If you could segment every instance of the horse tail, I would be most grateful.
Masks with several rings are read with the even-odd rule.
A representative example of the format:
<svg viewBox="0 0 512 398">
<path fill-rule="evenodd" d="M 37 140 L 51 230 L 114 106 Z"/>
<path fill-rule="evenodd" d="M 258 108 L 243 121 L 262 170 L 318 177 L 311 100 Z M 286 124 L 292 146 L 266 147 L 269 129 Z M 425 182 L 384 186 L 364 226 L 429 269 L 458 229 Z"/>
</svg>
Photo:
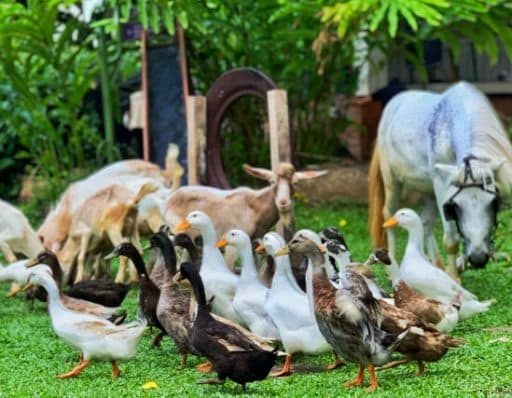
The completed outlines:
<svg viewBox="0 0 512 398">
<path fill-rule="evenodd" d="M 384 221 L 383 218 L 383 211 L 385 195 L 383 181 L 380 168 L 380 153 L 377 146 L 375 147 L 370 164 L 368 179 L 368 195 L 369 226 L 372 242 L 372 246 L 375 248 L 386 246 L 386 239 L 382 225 Z"/>
</svg>

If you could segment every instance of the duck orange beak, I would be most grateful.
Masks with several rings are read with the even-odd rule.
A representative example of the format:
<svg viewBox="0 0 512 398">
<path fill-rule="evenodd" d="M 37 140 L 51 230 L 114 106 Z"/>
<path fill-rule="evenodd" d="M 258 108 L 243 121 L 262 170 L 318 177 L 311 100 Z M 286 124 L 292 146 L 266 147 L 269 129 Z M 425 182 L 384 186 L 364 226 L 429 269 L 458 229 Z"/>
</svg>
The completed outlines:
<svg viewBox="0 0 512 398">
<path fill-rule="evenodd" d="M 220 240 L 214 245 L 218 248 L 222 248 L 228 245 L 229 241 L 228 243 L 227 239 L 224 238 Z"/>
<path fill-rule="evenodd" d="M 265 248 L 263 244 L 259 244 L 256 248 L 255 250 L 257 253 L 261 253 L 265 251 Z"/>
<path fill-rule="evenodd" d="M 318 247 L 321 253 L 323 254 L 327 252 L 327 251 L 324 245 L 318 245 Z"/>
<path fill-rule="evenodd" d="M 283 256 L 289 254 L 290 250 L 289 250 L 288 246 L 286 246 L 278 250 L 275 254 L 276 257 L 281 256 Z"/>
<path fill-rule="evenodd" d="M 393 216 L 384 222 L 383 227 L 384 228 L 392 228 L 398 226 L 399 223 L 397 219 Z"/>
<path fill-rule="evenodd" d="M 39 260 L 38 262 L 37 258 L 33 258 L 31 259 L 25 264 L 25 268 L 30 268 L 35 266 L 39 264 Z"/>
<path fill-rule="evenodd" d="M 182 232 L 190 228 L 191 228 L 191 224 L 185 219 L 174 228 L 174 231 L 177 233 Z"/>
</svg>

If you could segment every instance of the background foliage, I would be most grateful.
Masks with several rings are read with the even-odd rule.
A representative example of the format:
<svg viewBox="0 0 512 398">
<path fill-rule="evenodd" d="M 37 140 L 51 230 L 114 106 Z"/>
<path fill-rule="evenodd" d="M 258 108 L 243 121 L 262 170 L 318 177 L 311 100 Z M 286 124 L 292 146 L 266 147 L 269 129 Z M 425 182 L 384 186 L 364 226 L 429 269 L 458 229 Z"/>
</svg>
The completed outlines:
<svg viewBox="0 0 512 398">
<path fill-rule="evenodd" d="M 459 37 L 467 37 L 473 40 L 478 50 L 496 60 L 499 42 L 512 56 L 512 32 L 508 18 L 511 11 L 509 2 L 496 0 L 466 0 L 458 2 L 443 0 L 356 0 L 338 1 L 316 0 L 240 0 L 236 2 L 219 0 L 106 0 L 86 19 L 79 0 L 3 0 L 0 5 L 0 124 L 4 133 L 0 139 L 0 165 L 2 197 L 16 197 L 18 184 L 14 175 L 27 171 L 47 181 L 43 203 L 53 200 L 61 189 L 73 178 L 120 156 L 118 146 L 113 146 L 112 124 L 120 121 L 119 86 L 126 78 L 139 72 L 139 47 L 137 42 L 124 42 L 121 38 L 121 26 L 125 22 L 139 23 L 154 33 L 174 32 L 176 21 L 185 29 L 191 74 L 196 91 L 204 94 L 221 73 L 236 67 L 249 66 L 260 69 L 288 92 L 291 125 L 296 135 L 296 148 L 299 152 L 339 156 L 345 151 L 337 136 L 347 122 L 334 112 L 333 93 L 353 93 L 357 80 L 357 66 L 368 51 L 360 52 L 357 43 L 364 40 L 370 48 L 377 47 L 387 51 L 394 46 L 408 46 L 407 58 L 422 72 L 423 40 L 437 38 L 450 45 L 455 63 L 459 52 Z M 256 163 L 265 162 L 268 156 L 263 106 L 256 101 L 236 104 L 226 123 L 223 135 L 224 152 L 232 155 L 224 158 L 227 170 L 238 170 L 242 158 Z M 90 92 L 102 88 L 103 108 L 99 110 L 90 99 Z M 240 176 L 234 175 L 235 183 L 244 183 Z M 298 159 L 310 162 L 312 158 Z"/>
</svg>

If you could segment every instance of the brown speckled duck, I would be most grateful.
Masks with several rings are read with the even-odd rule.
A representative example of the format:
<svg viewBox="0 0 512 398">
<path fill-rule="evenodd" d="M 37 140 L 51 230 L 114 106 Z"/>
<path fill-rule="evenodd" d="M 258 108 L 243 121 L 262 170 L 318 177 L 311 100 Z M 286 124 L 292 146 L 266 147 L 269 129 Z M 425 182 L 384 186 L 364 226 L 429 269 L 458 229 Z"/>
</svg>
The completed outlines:
<svg viewBox="0 0 512 398">
<path fill-rule="evenodd" d="M 374 254 L 381 262 L 386 265 L 390 273 L 393 289 L 395 306 L 404 310 L 412 312 L 425 322 L 432 324 L 441 332 L 446 333 L 451 332 L 455 327 L 459 319 L 460 297 L 457 298 L 451 305 L 442 303 L 434 299 L 424 296 L 410 288 L 400 277 L 400 273 L 398 265 L 392 261 L 387 254 L 387 249 L 377 249 Z"/>
<path fill-rule="evenodd" d="M 405 355 L 406 359 L 392 362 L 383 366 L 383 368 L 389 368 L 412 361 L 417 361 L 418 365 L 417 376 L 423 376 L 425 372 L 425 367 L 424 362 L 433 362 L 439 360 L 445 355 L 449 348 L 457 347 L 465 344 L 464 340 L 459 339 L 443 334 L 432 324 L 424 321 L 419 317 L 413 313 L 397 307 L 389 303 L 384 299 L 379 299 L 382 317 L 381 329 L 390 334 L 398 334 L 406 328 L 410 331 L 403 339 L 395 350 Z M 372 256 L 376 257 L 374 261 L 385 262 L 392 262 L 386 257 L 386 253 L 381 251 L 375 251 Z"/>
<path fill-rule="evenodd" d="M 393 334 L 384 331 L 381 326 L 383 316 L 380 303 L 374 298 L 363 278 L 358 274 L 347 269 L 340 272 L 340 281 L 337 288 L 333 286 L 324 269 L 324 258 L 321 248 L 310 239 L 294 239 L 288 246 L 290 252 L 300 253 L 308 258 L 308 269 L 306 275 L 306 285 L 309 299 L 313 306 L 319 329 L 327 341 L 343 359 L 359 365 L 359 371 L 355 380 L 346 384 L 347 387 L 363 385 L 364 377 L 364 371 L 367 367 L 370 374 L 370 385 L 366 391 L 373 391 L 379 386 L 374 367 L 386 363 L 395 349 L 406 336 L 408 332 L 405 327 L 397 333 Z M 285 254 L 286 250 L 275 254 Z"/>
</svg>

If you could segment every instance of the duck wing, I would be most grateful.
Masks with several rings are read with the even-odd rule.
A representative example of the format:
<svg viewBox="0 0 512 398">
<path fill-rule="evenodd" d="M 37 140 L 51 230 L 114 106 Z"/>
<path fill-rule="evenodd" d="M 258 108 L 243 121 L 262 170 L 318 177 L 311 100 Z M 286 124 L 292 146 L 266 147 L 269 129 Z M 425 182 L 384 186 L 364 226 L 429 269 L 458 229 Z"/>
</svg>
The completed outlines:
<svg viewBox="0 0 512 398">
<path fill-rule="evenodd" d="M 347 305 L 350 303 L 366 318 L 379 327 L 382 320 L 382 312 L 378 301 L 373 297 L 372 293 L 363 277 L 355 272 L 347 270 L 340 273 L 340 288 L 336 295 L 336 306 L 342 311 L 350 314 L 350 309 Z"/>
<path fill-rule="evenodd" d="M 204 331 L 210 338 L 224 346 L 229 352 L 256 351 L 260 351 L 261 349 L 258 344 L 257 344 L 250 339 L 243 333 L 239 329 L 225 323 L 217 321 L 209 322 Z"/>
</svg>

